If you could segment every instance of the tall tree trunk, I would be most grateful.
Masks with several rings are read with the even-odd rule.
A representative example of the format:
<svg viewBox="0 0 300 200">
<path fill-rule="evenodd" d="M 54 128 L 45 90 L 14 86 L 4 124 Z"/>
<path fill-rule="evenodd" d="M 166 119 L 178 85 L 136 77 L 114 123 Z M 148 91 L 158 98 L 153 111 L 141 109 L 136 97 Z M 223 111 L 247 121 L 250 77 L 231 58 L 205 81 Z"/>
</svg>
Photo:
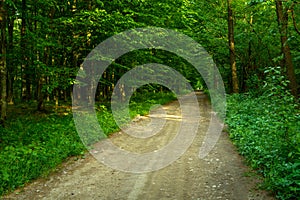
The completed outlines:
<svg viewBox="0 0 300 200">
<path fill-rule="evenodd" d="M 238 93 L 239 91 L 239 86 L 237 73 L 235 53 L 234 38 L 234 29 L 233 12 L 231 6 L 232 4 L 232 0 L 227 0 L 228 8 L 228 36 L 230 55 L 230 63 L 232 74 L 232 81 L 233 91 L 234 93 Z"/>
<path fill-rule="evenodd" d="M 26 42 L 27 44 L 26 37 L 26 27 L 27 29 L 26 22 L 26 0 L 22 0 L 22 12 L 21 35 L 21 51 L 22 57 L 21 72 L 22 76 L 21 95 L 21 99 L 26 100 L 28 100 L 28 92 L 27 90 L 28 88 L 27 66 L 28 68 L 27 64 L 28 58 L 26 54 L 28 52 L 26 51 L 27 47 Z"/>
<path fill-rule="evenodd" d="M 5 0 L 2 0 L 2 2 L 0 2 L 0 27 L 1 33 L 0 42 L 0 55 L 1 53 L 0 62 L 0 68 L 1 88 L 0 86 L 1 90 L 0 96 L 1 94 L 0 107 L 1 112 L 0 117 L 0 124 L 4 124 L 6 117 L 7 104 L 6 100 L 7 96 L 6 87 L 6 75 L 7 77 L 6 68 L 6 24 L 7 14 L 5 8 L 4 9 L 5 4 Z"/>
<path fill-rule="evenodd" d="M 297 93 L 297 85 L 295 73 L 290 50 L 289 46 L 287 42 L 288 38 L 287 36 L 288 26 L 288 9 L 283 9 L 283 5 L 281 0 L 276 0 L 276 10 L 278 23 L 280 35 L 281 35 L 281 44 L 282 52 L 284 56 L 283 68 L 286 67 L 286 70 L 287 76 L 290 82 L 289 87 L 290 85 L 291 92 L 297 99 L 298 94 Z"/>
<path fill-rule="evenodd" d="M 8 60 L 7 61 L 7 99 L 8 104 L 12 105 L 14 103 L 13 100 L 13 90 L 14 76 L 14 72 L 17 71 L 13 68 L 13 64 L 14 64 L 10 59 Z M 14 17 L 10 16 L 8 16 L 8 36 L 7 53 L 8 55 L 12 55 L 13 53 L 13 39 L 14 21 Z"/>
</svg>

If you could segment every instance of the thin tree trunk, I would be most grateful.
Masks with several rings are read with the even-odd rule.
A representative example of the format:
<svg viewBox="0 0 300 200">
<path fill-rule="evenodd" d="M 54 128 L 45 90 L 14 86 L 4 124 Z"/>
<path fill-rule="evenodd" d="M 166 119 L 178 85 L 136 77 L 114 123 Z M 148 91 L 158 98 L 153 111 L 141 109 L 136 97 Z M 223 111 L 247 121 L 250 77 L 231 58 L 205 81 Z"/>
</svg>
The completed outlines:
<svg viewBox="0 0 300 200">
<path fill-rule="evenodd" d="M 26 0 L 22 0 L 22 12 L 21 35 L 21 49 L 22 59 L 21 70 L 22 76 L 21 95 L 21 99 L 26 100 L 28 100 L 28 93 L 27 89 L 29 89 L 28 87 L 27 78 L 28 80 L 27 73 L 27 64 L 28 58 L 26 54 L 27 53 L 26 48 L 27 50 L 26 39 L 26 27 L 27 29 L 26 22 Z"/>
<path fill-rule="evenodd" d="M 7 63 L 7 100 L 8 104 L 12 105 L 13 103 L 14 105 L 13 98 L 13 91 L 14 75 L 14 71 L 13 64 L 12 62 L 8 60 Z M 12 17 L 8 18 L 8 37 L 7 52 L 10 56 L 13 52 L 13 37 L 14 23 L 14 19 L 15 18 Z"/>
<path fill-rule="evenodd" d="M 286 70 L 287 76 L 290 82 L 289 86 L 292 94 L 293 95 L 297 98 L 298 94 L 297 93 L 297 85 L 295 73 L 290 50 L 287 40 L 288 40 L 287 34 L 288 26 L 288 14 L 287 9 L 283 9 L 283 5 L 281 0 L 276 0 L 276 10 L 278 23 L 280 35 L 281 35 L 281 44 L 282 52 L 284 56 L 283 68 L 286 67 Z"/>
<path fill-rule="evenodd" d="M 0 55 L 1 53 L 0 62 L 0 68 L 1 88 L 1 96 L 0 105 L 1 109 L 0 120 L 0 124 L 2 124 L 3 125 L 6 119 L 7 102 L 6 101 L 7 96 L 6 87 L 7 87 L 6 82 L 7 75 L 6 70 L 6 24 L 7 14 L 5 8 L 4 9 L 5 4 L 5 0 L 1 1 L 3 2 L 0 2 L 0 23 L 1 35 L 0 42 L 1 40 L 0 47 Z"/>
<path fill-rule="evenodd" d="M 42 88 L 44 84 L 45 80 L 44 76 L 42 75 L 39 79 L 37 92 L 38 100 L 38 105 L 37 110 L 39 111 L 43 111 L 45 109 L 44 102 L 44 95 L 42 91 Z"/>
<path fill-rule="evenodd" d="M 90 10 L 92 10 L 92 1 L 90 0 L 86 0 L 87 9 Z"/>
<path fill-rule="evenodd" d="M 54 91 L 55 107 L 57 110 L 59 103 L 59 90 L 57 87 Z"/>
<path fill-rule="evenodd" d="M 228 6 L 228 38 L 229 42 L 230 58 L 230 63 L 232 74 L 232 81 L 233 91 L 234 93 L 238 93 L 239 91 L 239 86 L 237 73 L 235 53 L 234 40 L 234 27 L 233 16 L 233 12 L 231 7 L 232 3 L 232 0 L 227 0 Z"/>
</svg>

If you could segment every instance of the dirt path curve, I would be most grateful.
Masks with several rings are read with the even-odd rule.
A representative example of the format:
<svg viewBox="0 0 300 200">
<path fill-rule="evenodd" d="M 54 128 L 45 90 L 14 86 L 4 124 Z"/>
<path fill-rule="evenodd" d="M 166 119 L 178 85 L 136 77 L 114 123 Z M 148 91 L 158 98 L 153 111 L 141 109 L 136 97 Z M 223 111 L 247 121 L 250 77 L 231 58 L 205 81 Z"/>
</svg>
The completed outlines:
<svg viewBox="0 0 300 200">
<path fill-rule="evenodd" d="M 265 192 L 256 190 L 255 186 L 258 181 L 257 177 L 251 175 L 246 177 L 245 174 L 251 174 L 236 151 L 229 139 L 227 133 L 223 132 L 217 144 L 207 157 L 201 160 L 198 157 L 199 148 L 203 141 L 208 125 L 211 111 L 207 98 L 204 94 L 199 94 L 198 97 L 201 114 L 200 126 L 196 137 L 193 143 L 184 155 L 170 165 L 158 171 L 140 174 L 127 173 L 118 171 L 101 164 L 91 155 L 87 155 L 85 159 L 71 160 L 65 163 L 57 172 L 46 179 L 42 179 L 35 181 L 27 186 L 21 191 L 18 194 L 14 193 L 5 197 L 11 199 L 74 199 L 83 200 L 96 199 L 137 200 L 142 199 L 159 200 L 157 199 L 184 200 L 188 199 L 215 200 L 221 199 L 228 200 L 269 200 L 274 199 Z M 179 127 L 180 115 L 179 103 L 176 101 L 162 107 L 167 113 L 166 124 L 160 133 L 146 140 L 134 138 L 120 132 L 113 135 L 110 139 L 117 145 L 126 150 L 137 152 L 149 152 L 160 148 L 169 142 L 173 137 L 172 133 Z M 139 124 L 144 123 L 148 123 L 149 117 L 141 117 L 133 123 Z"/>
</svg>

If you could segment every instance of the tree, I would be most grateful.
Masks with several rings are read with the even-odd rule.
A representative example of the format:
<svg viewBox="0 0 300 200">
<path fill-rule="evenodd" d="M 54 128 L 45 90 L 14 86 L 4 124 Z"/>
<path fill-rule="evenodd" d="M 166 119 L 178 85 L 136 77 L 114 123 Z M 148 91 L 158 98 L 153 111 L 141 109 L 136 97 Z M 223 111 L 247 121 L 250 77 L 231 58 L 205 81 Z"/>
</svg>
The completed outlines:
<svg viewBox="0 0 300 200">
<path fill-rule="evenodd" d="M 0 69 L 1 87 L 1 91 L 0 96 L 1 94 L 0 105 L 1 109 L 0 118 L 0 123 L 3 124 L 6 118 L 6 112 L 7 106 L 6 97 L 7 99 L 6 90 L 6 74 L 7 76 L 6 69 L 6 24 L 7 14 L 5 8 L 5 0 L 4 0 L 0 2 L 0 28 L 1 32 L 0 43 Z"/>
<path fill-rule="evenodd" d="M 233 17 L 232 4 L 232 0 L 227 0 L 228 8 L 228 37 L 230 56 L 230 63 L 232 74 L 232 81 L 233 91 L 234 93 L 238 93 L 239 91 L 239 86 L 237 72 L 236 61 L 234 37 L 234 24 Z"/>
<path fill-rule="evenodd" d="M 286 70 L 287 76 L 290 82 L 290 86 L 291 92 L 297 99 L 297 85 L 294 68 L 293 64 L 292 59 L 290 48 L 288 44 L 288 10 L 286 7 L 284 10 L 283 4 L 281 0 L 276 0 L 276 8 L 277 18 L 279 29 L 281 41 L 281 46 L 282 52 L 284 56 L 283 65 L 282 67 L 287 69 Z"/>
</svg>

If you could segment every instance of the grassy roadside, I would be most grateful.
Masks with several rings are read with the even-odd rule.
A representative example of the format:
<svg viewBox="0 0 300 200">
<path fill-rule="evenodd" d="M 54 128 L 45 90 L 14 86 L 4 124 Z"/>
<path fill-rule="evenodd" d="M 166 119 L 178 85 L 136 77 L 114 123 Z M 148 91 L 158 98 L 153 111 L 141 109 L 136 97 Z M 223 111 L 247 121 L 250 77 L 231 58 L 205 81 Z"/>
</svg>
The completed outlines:
<svg viewBox="0 0 300 200">
<path fill-rule="evenodd" d="M 268 190 L 273 191 L 278 199 L 287 200 L 297 199 L 300 195 L 300 112 L 297 106 L 289 95 L 263 95 L 259 97 L 254 97 L 250 95 L 233 95 L 228 97 L 227 101 L 227 123 L 229 127 L 230 135 L 231 139 L 238 148 L 240 153 L 246 158 L 250 166 L 263 175 L 265 181 L 263 187 Z"/>
<path fill-rule="evenodd" d="M 39 113 L 27 115 L 16 115 L 7 121 L 6 128 L 0 128 L 0 196 L 8 192 L 12 191 L 41 176 L 45 176 L 66 159 L 71 156 L 78 156 L 82 155 L 86 152 L 86 148 L 82 143 L 76 131 L 73 120 L 71 110 L 62 112 L 64 113 L 55 112 L 44 114 Z M 131 100 L 130 107 L 131 117 L 138 115 L 144 115 L 148 113 L 150 107 L 155 104 L 165 104 L 175 99 L 173 93 L 146 93 L 136 97 Z M 108 107 L 102 106 L 98 113 L 99 122 L 105 134 L 109 134 L 119 130 Z"/>
</svg>

